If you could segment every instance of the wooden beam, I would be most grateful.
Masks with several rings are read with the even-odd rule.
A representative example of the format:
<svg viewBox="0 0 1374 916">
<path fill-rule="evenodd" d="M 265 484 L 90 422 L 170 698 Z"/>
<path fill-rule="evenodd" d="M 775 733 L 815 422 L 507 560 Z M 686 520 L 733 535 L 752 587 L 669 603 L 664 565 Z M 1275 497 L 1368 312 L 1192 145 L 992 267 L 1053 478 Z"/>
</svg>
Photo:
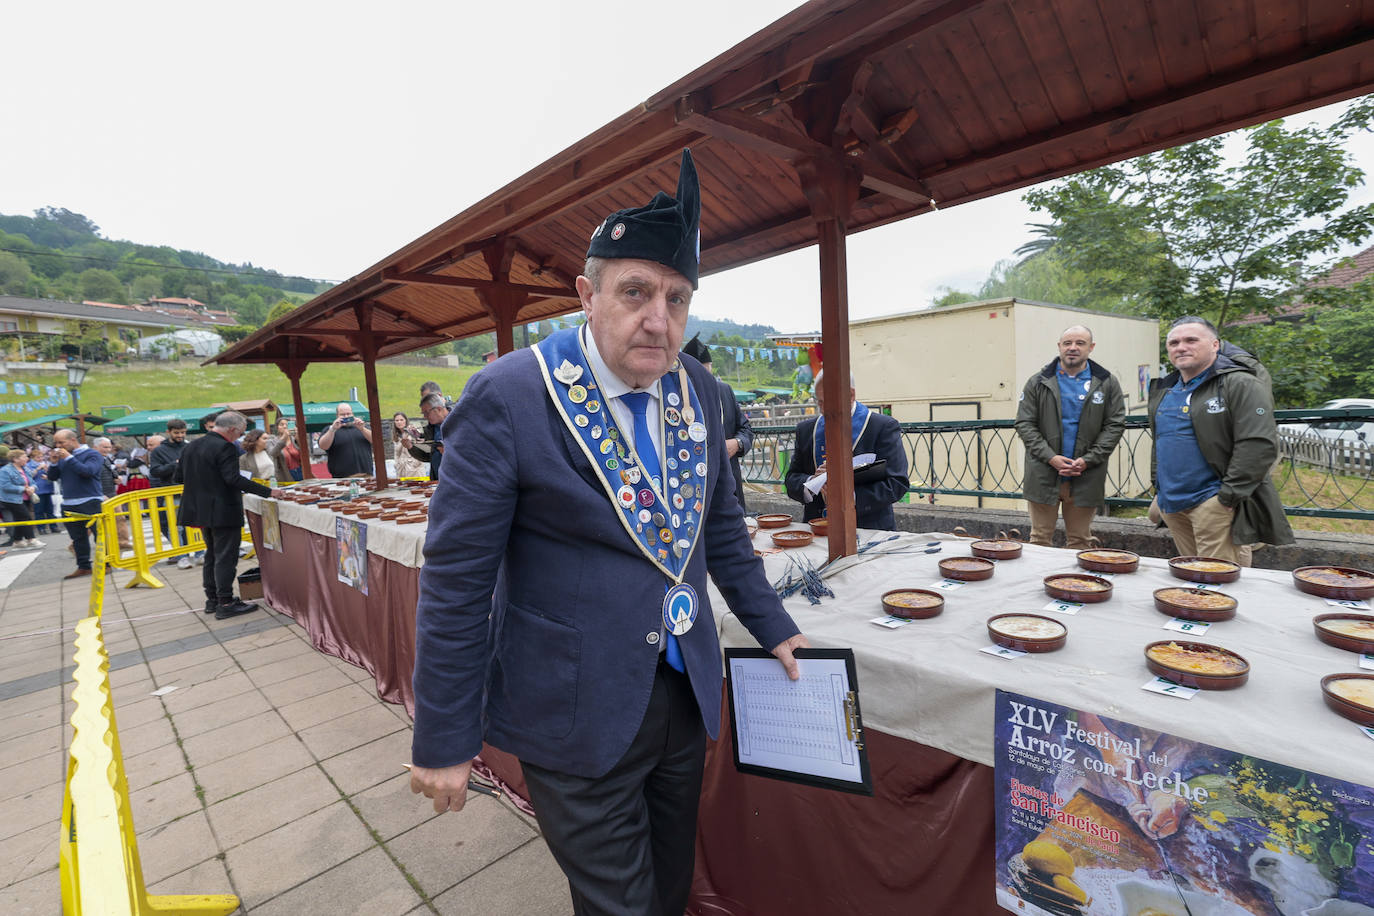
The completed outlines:
<svg viewBox="0 0 1374 916">
<path fill-rule="evenodd" d="M 371 442 L 374 461 L 374 474 L 379 490 L 389 487 L 389 480 L 385 464 L 386 454 L 383 432 L 384 424 L 381 412 L 376 370 L 377 348 L 377 338 L 368 332 L 359 337 L 358 342 L 364 368 L 365 389 L 372 433 Z M 365 303 L 354 306 L 360 328 L 368 329 L 371 324 L 371 307 Z"/>
<path fill-rule="evenodd" d="M 308 361 L 292 359 L 276 363 L 278 367 L 289 379 L 291 386 L 298 445 L 301 457 L 303 479 L 314 479 L 312 464 L 312 449 L 304 413 L 301 383 L 301 378 L 308 365 Z"/>
<path fill-rule="evenodd" d="M 319 339 L 328 338 L 344 338 L 355 342 L 363 337 L 370 336 L 383 339 L 402 339 L 420 341 L 442 342 L 451 338 L 432 332 L 423 333 L 400 330 L 395 331 L 363 332 L 353 329 L 320 329 L 302 328 L 285 330 L 278 332 L 282 337 Z"/>
<path fill-rule="evenodd" d="M 428 274 L 400 273 L 387 269 L 382 272 L 390 282 L 411 285 L 423 285 L 485 291 L 500 289 L 506 289 L 538 297 L 559 299 L 578 298 L 574 289 L 547 287 L 525 284 L 517 284 L 506 281 L 478 278 L 457 277 Z"/>
</svg>

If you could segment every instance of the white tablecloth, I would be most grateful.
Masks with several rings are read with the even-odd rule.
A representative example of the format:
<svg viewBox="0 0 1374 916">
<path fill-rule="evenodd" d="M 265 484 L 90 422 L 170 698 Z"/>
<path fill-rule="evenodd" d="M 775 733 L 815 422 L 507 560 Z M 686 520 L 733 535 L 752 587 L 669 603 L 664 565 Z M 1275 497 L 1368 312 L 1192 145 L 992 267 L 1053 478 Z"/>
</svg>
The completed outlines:
<svg viewBox="0 0 1374 916">
<path fill-rule="evenodd" d="M 1337 609 L 1294 588 L 1289 571 L 1244 570 L 1238 582 L 1218 587 L 1240 601 L 1237 618 L 1213 625 L 1204 637 L 1192 637 L 1161 629 L 1169 618 L 1154 609 L 1152 591 L 1171 585 L 1188 585 L 1169 574 L 1166 560 L 1143 558 L 1138 572 L 1115 577 L 1113 598 L 1067 617 L 1043 609 L 1051 600 L 1042 588 L 1044 575 L 1076 570 L 1075 551 L 1026 545 L 1021 559 L 1000 561 L 993 578 L 948 592 L 943 614 L 889 631 L 869 621 L 883 615 L 880 594 L 896 587 L 924 587 L 940 579 L 938 560 L 968 554 L 968 539 L 936 534 L 901 535 L 898 544 L 942 543 L 942 553 L 882 557 L 850 567 L 826 581 L 836 595 L 815 606 L 799 595 L 784 604 L 816 647 L 850 647 L 855 651 L 865 724 L 990 766 L 993 762 L 993 690 L 1001 688 L 1365 785 L 1374 785 L 1374 741 L 1323 705 L 1319 681 L 1327 673 L 1359 671 L 1359 656 L 1320 643 L 1313 634 L 1312 616 Z M 1140 689 L 1153 677 L 1144 664 L 1143 646 L 1168 637 L 1215 643 L 1242 654 L 1252 664 L 1248 684 L 1231 691 L 1202 691 L 1188 701 Z M 1070 633 L 1064 650 L 1007 660 L 978 651 L 990 644 L 985 621 L 994 614 L 1015 611 L 1038 613 L 1063 621 Z M 712 587 L 711 598 L 725 646 L 748 647 L 756 644 Z M 819 567 L 828 555 L 824 542 L 764 558 L 770 582 L 784 575 L 791 554 L 802 553 Z M 755 547 L 772 546 L 766 529 L 755 534 Z M 888 533 L 859 531 L 859 544 Z"/>
<path fill-rule="evenodd" d="M 299 504 L 287 501 L 277 501 L 279 506 L 279 523 L 289 525 L 331 538 L 336 537 L 335 520 L 340 517 L 353 518 L 367 526 L 367 548 L 369 552 L 409 567 L 423 566 L 423 548 L 427 523 L 399 525 L 394 522 L 377 519 L 358 519 L 354 516 L 342 516 L 331 509 Z M 263 498 L 245 493 L 244 500 L 245 510 L 260 515 Z M 384 494 L 410 497 L 409 490 L 388 490 Z"/>
</svg>

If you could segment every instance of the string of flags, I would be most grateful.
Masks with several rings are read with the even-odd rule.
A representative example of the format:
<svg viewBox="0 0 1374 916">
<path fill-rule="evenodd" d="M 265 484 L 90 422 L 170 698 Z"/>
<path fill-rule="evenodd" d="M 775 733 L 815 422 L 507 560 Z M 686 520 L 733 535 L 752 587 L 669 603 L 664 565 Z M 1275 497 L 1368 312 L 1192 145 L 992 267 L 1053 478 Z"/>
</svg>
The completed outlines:
<svg viewBox="0 0 1374 916">
<path fill-rule="evenodd" d="M 796 360 L 797 348 L 791 347 L 737 347 L 708 344 L 714 352 L 731 354 L 738 362 L 747 359 L 775 362 L 780 360 L 792 362 Z M 557 319 L 544 319 L 553 332 L 564 327 L 576 327 L 582 324 L 583 320 Z M 538 330 L 541 322 L 528 325 L 528 331 L 535 334 Z"/>
<path fill-rule="evenodd" d="M 68 389 L 29 383 L 0 381 L 0 396 L 26 397 L 31 399 L 20 401 L 6 401 L 0 404 L 0 415 L 13 415 L 24 414 L 43 409 L 49 409 L 67 405 L 70 400 Z"/>
</svg>

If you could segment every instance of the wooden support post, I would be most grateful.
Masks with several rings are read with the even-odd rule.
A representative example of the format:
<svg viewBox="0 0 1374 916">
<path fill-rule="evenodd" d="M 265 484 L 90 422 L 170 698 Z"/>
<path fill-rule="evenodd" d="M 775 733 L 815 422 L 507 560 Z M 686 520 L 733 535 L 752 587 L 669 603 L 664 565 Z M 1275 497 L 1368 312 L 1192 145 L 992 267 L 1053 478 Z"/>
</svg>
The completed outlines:
<svg viewBox="0 0 1374 916">
<path fill-rule="evenodd" d="M 498 311 L 496 315 L 496 326 L 495 333 L 497 353 L 501 355 L 512 352 L 514 348 L 513 335 L 513 321 L 511 316 Z"/>
<path fill-rule="evenodd" d="M 827 158 L 798 163 L 797 170 L 818 228 L 821 314 L 824 370 L 822 379 L 824 403 L 827 482 L 826 512 L 830 520 L 828 538 L 830 559 L 855 554 L 857 547 L 852 458 L 846 243 L 846 221 L 858 196 L 859 176 L 855 171 Z"/>
<path fill-rule="evenodd" d="M 484 248 L 482 253 L 493 280 L 500 284 L 487 290 L 479 291 L 479 297 L 493 318 L 496 326 L 497 353 L 502 356 L 514 350 L 513 330 L 520 310 L 531 299 L 529 294 L 509 285 L 510 268 L 517 248 L 509 239 L 502 239 Z"/>
<path fill-rule="evenodd" d="M 302 464 L 302 479 L 314 479 L 312 464 L 312 450 L 304 412 L 301 385 L 301 378 L 307 366 L 305 362 L 296 359 L 278 363 L 279 368 L 288 377 L 291 387 L 298 441 Z"/>
<path fill-rule="evenodd" d="M 380 404 L 376 371 L 376 340 L 371 334 L 362 334 L 358 337 L 364 363 L 366 395 L 372 433 L 372 445 L 377 485 L 379 489 L 386 488 L 390 483 L 385 464 L 386 453 L 383 432 L 384 425 L 380 410 Z"/>
</svg>

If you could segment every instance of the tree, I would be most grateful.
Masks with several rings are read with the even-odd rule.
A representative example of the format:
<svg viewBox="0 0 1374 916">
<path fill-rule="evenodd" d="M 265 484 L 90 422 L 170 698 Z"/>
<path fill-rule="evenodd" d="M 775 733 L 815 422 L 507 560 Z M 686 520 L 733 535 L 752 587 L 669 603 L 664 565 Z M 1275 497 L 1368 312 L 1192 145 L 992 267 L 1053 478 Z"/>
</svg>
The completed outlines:
<svg viewBox="0 0 1374 916">
<path fill-rule="evenodd" d="M 124 285 L 113 272 L 97 268 L 91 268 L 82 272 L 78 277 L 80 294 L 84 300 L 125 303 Z"/>
<path fill-rule="evenodd" d="M 33 278 L 32 271 L 27 262 L 15 254 L 8 252 L 0 252 L 0 293 L 16 295 L 23 295 L 29 292 L 29 288 Z"/>
<path fill-rule="evenodd" d="M 1279 120 L 1246 130 L 1246 158 L 1240 165 L 1227 165 L 1220 136 L 1090 171 L 1029 192 L 1025 197 L 1034 210 L 1048 212 L 1053 222 L 1039 226 L 1041 236 L 1030 253 L 1052 248 L 1067 267 L 1080 271 L 1093 283 L 1095 294 L 1122 298 L 1134 311 L 1165 319 L 1184 314 L 1201 314 L 1220 326 L 1245 315 L 1271 315 L 1325 269 L 1341 248 L 1359 243 L 1374 232 L 1374 205 L 1347 207 L 1351 193 L 1363 183 L 1364 173 L 1354 165 L 1345 145 L 1352 132 L 1367 130 L 1374 117 L 1374 95 L 1357 100 L 1330 126 L 1289 129 Z"/>
<path fill-rule="evenodd" d="M 276 303 L 266 315 L 266 322 L 271 323 L 291 312 L 297 306 L 294 301 L 287 299 L 282 299 Z"/>
<path fill-rule="evenodd" d="M 91 220 L 83 214 L 75 213 L 65 208 L 50 207 L 39 208 L 34 212 L 37 219 L 55 223 L 64 228 L 82 234 L 99 235 L 99 227 Z"/>
<path fill-rule="evenodd" d="M 997 262 L 988 277 L 975 293 L 944 287 L 932 303 L 937 306 L 952 305 L 988 299 L 1017 298 L 1103 311 L 1128 311 L 1126 299 L 1107 288 L 1115 285 L 1114 279 L 1099 270 L 1087 271 L 1067 265 L 1055 246 L 1040 249 L 1019 261 L 1005 259 Z"/>
<path fill-rule="evenodd" d="M 1324 393 L 1327 399 L 1342 397 L 1374 397 L 1374 277 L 1345 289 L 1351 301 L 1342 307 L 1322 310 L 1317 314 L 1316 325 L 1325 334 L 1326 348 L 1334 364 L 1330 385 Z M 1311 403 L 1318 403 L 1319 399 L 1314 399 Z"/>
<path fill-rule="evenodd" d="M 138 276 L 132 281 L 131 286 L 133 299 L 138 302 L 159 298 L 162 296 L 162 282 L 160 277 L 150 274 L 143 274 Z"/>
</svg>

